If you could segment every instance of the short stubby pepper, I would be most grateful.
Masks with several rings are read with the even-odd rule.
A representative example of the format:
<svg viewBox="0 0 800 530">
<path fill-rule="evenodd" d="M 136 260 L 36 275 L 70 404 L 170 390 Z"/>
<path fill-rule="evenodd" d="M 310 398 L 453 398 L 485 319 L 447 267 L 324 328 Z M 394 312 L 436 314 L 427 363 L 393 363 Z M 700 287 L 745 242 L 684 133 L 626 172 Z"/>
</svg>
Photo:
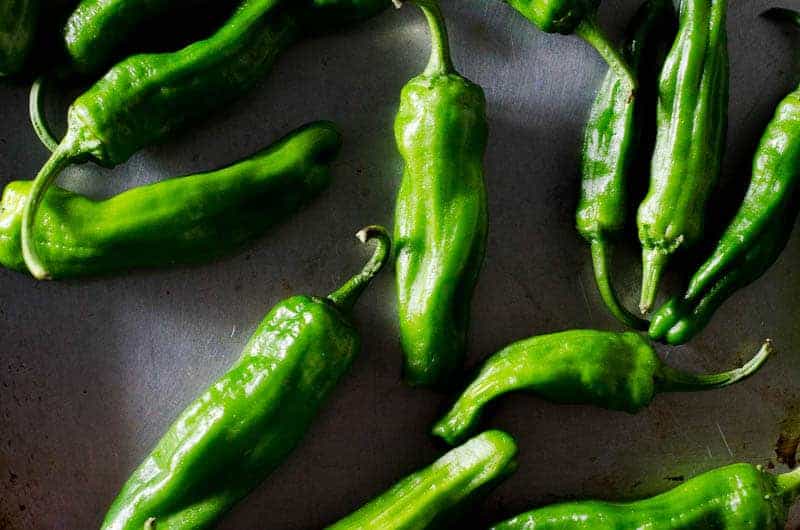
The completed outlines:
<svg viewBox="0 0 800 530">
<path fill-rule="evenodd" d="M 516 462 L 517 446 L 512 437 L 501 431 L 486 431 L 447 453 L 431 465 L 407 477 L 380 496 L 325 530 L 426 530 L 436 528 L 454 528 L 445 524 L 452 524 L 459 511 L 477 495 L 485 493 L 513 472 L 517 466 Z"/>
<path fill-rule="evenodd" d="M 628 96 L 631 97 L 636 90 L 637 86 L 636 76 L 621 53 L 605 34 L 597 24 L 596 13 L 600 4 L 600 0 L 506 0 L 511 6 L 541 30 L 548 33 L 575 34 L 582 38 L 596 49 L 620 79 L 625 80 Z"/>
<path fill-rule="evenodd" d="M 645 83 L 644 74 L 657 71 L 654 67 L 663 60 L 662 45 L 666 39 L 674 38 L 675 11 L 671 0 L 645 0 L 629 25 L 624 56 L 636 75 L 642 88 L 636 98 L 630 98 L 626 82 L 610 69 L 597 95 L 585 130 L 582 157 L 581 195 L 576 214 L 576 225 L 579 232 L 590 244 L 596 283 L 601 296 L 608 309 L 620 322 L 634 329 L 647 329 L 648 323 L 627 310 L 618 299 L 612 285 L 610 266 L 610 241 L 621 236 L 625 226 L 627 193 L 627 176 L 640 136 L 642 122 L 641 105 L 644 87 L 653 83 Z"/>
<path fill-rule="evenodd" d="M 650 328 L 651 337 L 672 344 L 681 344 L 688 341 L 705 327 L 717 309 L 730 295 L 761 277 L 777 259 L 787 244 L 799 212 L 797 190 L 800 171 L 800 87 L 783 99 L 778 106 L 762 137 L 754 158 L 750 185 L 742 204 L 709 258 L 699 268 L 692 278 L 683 298 L 673 298 L 654 314 Z M 800 13 L 775 8 L 764 14 L 800 24 Z"/>
<path fill-rule="evenodd" d="M 360 347 L 360 337 L 349 316 L 353 306 L 364 289 L 389 258 L 390 242 L 386 230 L 380 227 L 369 227 L 358 233 L 361 241 L 376 240 L 377 246 L 374 255 L 361 272 L 326 298 L 295 296 L 279 303 L 270 311 L 250 340 L 238 362 L 189 406 L 184 411 L 124 486 L 105 518 L 101 530 L 141 530 L 147 526 L 160 530 L 198 530 L 210 528 L 238 501 L 245 496 L 279 465 L 303 437 L 319 408 L 351 364 Z"/>
<path fill-rule="evenodd" d="M 40 8 L 40 0 L 0 0 L 0 77 L 16 73 L 22 68 L 32 46 L 37 28 Z"/>
<path fill-rule="evenodd" d="M 181 264 L 199 263 L 240 249 L 323 190 L 330 181 L 330 164 L 339 150 L 341 137 L 335 125 L 329 122 L 316 122 L 300 128 L 261 152 L 220 170 L 167 180 L 130 190 L 109 199 L 98 201 L 55 187 L 47 191 L 37 220 L 36 245 L 53 278 L 68 278 L 87 275 L 108 274 L 138 267 L 160 267 Z M 28 197 L 31 181 L 17 181 L 7 185 L 0 203 L 0 265 L 19 271 L 27 271 L 22 255 L 20 237 L 22 213 Z"/>
<path fill-rule="evenodd" d="M 700 475 L 669 491 L 651 498 L 634 502 L 618 503 L 598 501 L 571 502 L 544 507 L 525 513 L 492 527 L 492 530 L 615 530 L 641 528 L 652 530 L 784 530 L 787 522 L 788 512 L 800 493 L 800 469 L 781 475 L 768 474 L 762 467 L 742 463 L 719 468 Z"/>
<path fill-rule="evenodd" d="M 487 213 L 487 197 L 482 167 L 487 141 L 487 125 L 484 94 L 481 88 L 457 74 L 451 63 L 445 26 L 436 0 L 415 0 L 428 19 L 433 42 L 430 60 L 425 71 L 410 81 L 403 89 L 395 126 L 397 145 L 406 165 L 397 199 L 395 219 L 396 273 L 401 344 L 405 355 L 405 378 L 413 385 L 431 386 L 443 384 L 462 364 L 465 354 L 471 299 L 484 258 L 488 226 Z"/>
<path fill-rule="evenodd" d="M 526 391 L 556 403 L 589 404 L 608 409 L 635 413 L 649 405 L 657 393 L 701 391 L 725 387 L 744 380 L 756 372 L 772 354 L 771 342 L 767 341 L 753 358 L 741 368 L 727 372 L 710 375 L 701 375 L 682 372 L 663 363 L 647 340 L 634 332 L 618 333 L 589 330 L 573 330 L 530 338 L 510 345 L 488 359 L 477 377 L 462 394 L 447 415 L 434 426 L 433 433 L 450 443 L 456 443 L 470 432 L 477 423 L 484 406 L 499 396 L 515 391 Z"/>
<path fill-rule="evenodd" d="M 665 266 L 672 255 L 697 243 L 703 232 L 705 206 L 718 178 L 726 140 L 729 85 L 729 67 L 726 22 L 727 0 L 686 0 L 681 2 L 679 32 L 661 73 L 659 93 L 657 140 L 652 162 L 650 189 L 639 209 L 637 217 L 639 236 L 643 249 L 643 270 L 640 308 L 643 313 L 648 312 L 654 303 Z"/>
</svg>

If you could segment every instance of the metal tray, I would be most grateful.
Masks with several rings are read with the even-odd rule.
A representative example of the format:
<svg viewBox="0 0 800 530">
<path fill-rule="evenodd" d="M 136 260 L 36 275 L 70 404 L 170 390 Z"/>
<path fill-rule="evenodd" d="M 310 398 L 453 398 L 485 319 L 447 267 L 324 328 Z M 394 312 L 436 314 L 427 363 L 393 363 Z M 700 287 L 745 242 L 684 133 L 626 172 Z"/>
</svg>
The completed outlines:
<svg viewBox="0 0 800 530">
<path fill-rule="evenodd" d="M 325 118 L 340 123 L 346 138 L 332 186 L 323 196 L 240 255 L 205 266 L 133 273 L 118 278 L 39 284 L 19 274 L 0 270 L 0 529 L 96 529 L 120 486 L 181 409 L 236 359 L 251 332 L 274 302 L 294 293 L 325 294 L 360 266 L 366 254 L 352 235 L 365 223 L 391 224 L 401 166 L 391 130 L 401 88 L 427 62 L 428 38 L 424 19 L 409 6 L 348 30 L 300 43 L 284 55 L 273 72 L 247 97 L 171 142 L 142 152 L 113 172 L 86 165 L 69 170 L 62 184 L 99 197 L 145 182 L 220 166 L 257 150 L 303 122 Z M 444 1 L 457 66 L 486 90 L 492 131 L 486 164 L 491 220 L 487 257 L 473 305 L 470 366 L 510 342 L 527 336 L 571 328 L 620 329 L 603 309 L 593 285 L 587 248 L 573 228 L 582 128 L 605 67 L 595 52 L 576 38 L 542 34 L 501 2 L 486 0 Z M 775 441 L 800 434 L 800 331 L 795 316 L 800 296 L 800 234 L 764 278 L 729 301 L 701 337 L 686 347 L 661 350 L 676 366 L 705 372 L 732 367 L 753 353 L 762 339 L 772 337 L 780 352 L 758 376 L 732 389 L 695 395 L 665 395 L 637 416 L 576 406 L 556 406 L 523 394 L 502 399 L 483 424 L 508 430 L 520 443 L 520 469 L 476 509 L 475 528 L 547 502 L 586 497 L 628 499 L 658 493 L 697 473 L 738 460 L 776 466 Z M 221 529 L 311 529 L 333 522 L 444 452 L 427 431 L 451 398 L 401 384 L 392 275 L 384 273 L 363 298 L 355 314 L 364 338 L 363 352 L 297 451 L 223 521 Z M 753 150 L 778 100 L 796 84 L 798 35 L 756 17 L 771 0 L 730 0 L 731 85 L 730 127 L 722 190 L 711 202 L 712 217 L 729 215 L 748 180 Z M 25 83 L 0 83 L 0 184 L 32 177 L 47 157 L 27 122 Z M 631 307 L 640 281 L 634 239 L 617 253 L 617 284 Z M 607 0 L 600 20 L 618 38 L 637 0 Z M 674 275 L 664 286 L 675 290 L 679 280 Z M 799 0 L 782 0 L 785 6 L 800 8 Z"/>
</svg>

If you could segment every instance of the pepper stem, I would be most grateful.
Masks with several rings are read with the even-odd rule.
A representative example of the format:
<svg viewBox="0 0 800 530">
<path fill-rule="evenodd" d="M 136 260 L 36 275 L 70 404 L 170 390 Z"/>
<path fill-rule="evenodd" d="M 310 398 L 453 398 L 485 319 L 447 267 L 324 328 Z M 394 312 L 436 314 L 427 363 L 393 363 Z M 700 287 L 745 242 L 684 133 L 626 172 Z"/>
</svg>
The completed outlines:
<svg viewBox="0 0 800 530">
<path fill-rule="evenodd" d="M 797 468 L 789 472 L 779 475 L 775 477 L 777 488 L 777 493 L 783 497 L 787 505 L 793 504 L 794 500 L 800 495 L 800 468 Z"/>
<path fill-rule="evenodd" d="M 442 14 L 438 0 L 406 0 L 412 2 L 420 8 L 428 21 L 431 35 L 431 52 L 429 61 L 423 75 L 447 74 L 455 72 L 451 56 L 445 20 Z M 396 7 L 401 8 L 405 0 L 392 0 Z"/>
<path fill-rule="evenodd" d="M 62 144 L 56 149 L 37 175 L 30 189 L 28 199 L 23 211 L 21 235 L 21 244 L 24 261 L 30 272 L 35 278 L 41 280 L 51 278 L 37 251 L 34 239 L 34 228 L 37 212 L 47 191 L 63 169 L 74 159 L 74 150 L 70 145 Z"/>
<path fill-rule="evenodd" d="M 666 251 L 656 248 L 643 248 L 643 272 L 641 292 L 640 309 L 641 313 L 645 314 L 651 309 L 654 304 L 663 271 L 669 256 Z"/>
<path fill-rule="evenodd" d="M 588 16 L 582 20 L 575 30 L 575 34 L 583 39 L 596 49 L 619 79 L 628 84 L 632 98 L 638 87 L 637 79 L 635 74 L 619 49 L 612 43 L 599 26 L 594 16 Z"/>
<path fill-rule="evenodd" d="M 665 365 L 660 367 L 656 377 L 656 384 L 659 392 L 687 392 L 717 389 L 732 385 L 747 379 L 758 371 L 765 363 L 774 351 L 772 341 L 767 339 L 754 357 L 743 366 L 737 369 L 717 374 L 705 375 L 693 374 L 681 371 Z"/>
<path fill-rule="evenodd" d="M 59 143 L 53 134 L 46 121 L 44 109 L 44 101 L 47 78 L 43 75 L 36 79 L 31 87 L 29 95 L 29 114 L 31 123 L 36 134 L 45 147 L 53 153 L 58 147 Z"/>
<path fill-rule="evenodd" d="M 373 256 L 359 273 L 354 276 L 337 290 L 326 297 L 343 311 L 350 311 L 361 294 L 373 278 L 384 266 L 390 257 L 391 239 L 386 229 L 382 226 L 372 225 L 362 229 L 355 235 L 363 244 L 374 239 L 377 244 Z"/>
<path fill-rule="evenodd" d="M 650 325 L 647 321 L 633 314 L 622 306 L 611 284 L 611 275 L 609 265 L 609 259 L 607 251 L 607 243 L 601 239 L 594 239 L 591 243 L 591 251 L 596 284 L 602 299 L 608 309 L 620 322 L 629 327 L 638 330 L 647 330 Z"/>
</svg>

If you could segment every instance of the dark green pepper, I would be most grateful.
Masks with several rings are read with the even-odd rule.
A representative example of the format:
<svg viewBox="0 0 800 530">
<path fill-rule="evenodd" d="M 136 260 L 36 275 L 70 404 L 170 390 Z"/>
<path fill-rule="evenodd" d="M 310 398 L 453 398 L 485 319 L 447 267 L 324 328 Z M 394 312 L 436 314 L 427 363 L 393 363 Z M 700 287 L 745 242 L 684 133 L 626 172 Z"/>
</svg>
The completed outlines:
<svg viewBox="0 0 800 530">
<path fill-rule="evenodd" d="M 482 163 L 487 141 L 487 125 L 484 94 L 481 88 L 456 73 L 451 62 L 445 25 L 436 0 L 414 0 L 428 19 L 432 38 L 432 50 L 427 69 L 404 86 L 395 125 L 396 142 L 406 165 L 397 200 L 395 219 L 395 233 L 398 304 L 401 343 L 405 356 L 405 377 L 413 385 L 438 385 L 461 366 L 465 353 L 471 298 L 484 257 L 488 226 L 486 189 L 483 178 Z"/>
<path fill-rule="evenodd" d="M 502 431 L 487 431 L 475 437 L 459 447 L 450 451 L 430 466 L 408 476 L 383 494 L 344 519 L 331 526 L 326 530 L 423 530 L 441 527 L 448 528 L 442 525 L 474 497 L 487 491 L 509 475 L 516 469 L 517 446 L 512 437 Z"/>
<path fill-rule="evenodd" d="M 637 84 L 636 76 L 620 52 L 608 38 L 597 24 L 596 13 L 601 0 L 506 0 L 512 7 L 533 23 L 541 30 L 548 33 L 575 34 L 582 38 L 595 48 L 605 60 L 618 77 L 627 83 L 627 97 L 631 97 L 636 90 Z"/>
<path fill-rule="evenodd" d="M 0 77 L 16 73 L 21 69 L 33 43 L 38 21 L 40 6 L 40 0 L 0 0 Z"/>
<path fill-rule="evenodd" d="M 572 502 L 543 507 L 520 515 L 493 527 L 492 530 L 605 530 L 639 529 L 656 530 L 784 530 L 790 509 L 800 493 L 800 470 L 776 476 L 765 472 L 762 467 L 748 464 L 734 464 L 704 473 L 669 491 L 651 498 L 634 502 L 616 503 L 597 501 Z"/>
<path fill-rule="evenodd" d="M 447 415 L 436 424 L 432 432 L 452 444 L 463 438 L 475 425 L 484 406 L 497 397 L 512 391 L 528 391 L 556 403 L 589 404 L 608 409 L 624 411 L 633 414 L 648 406 L 657 393 L 701 391 L 725 387 L 743 380 L 755 373 L 766 361 L 772 352 L 771 342 L 767 341 L 755 357 L 740 369 L 713 375 L 699 375 L 681 372 L 664 364 L 649 343 L 641 336 L 633 332 L 617 333 L 588 330 L 575 330 L 530 338 L 510 345 L 488 359 L 477 377 L 464 392 Z"/>
<path fill-rule="evenodd" d="M 51 188 L 45 196 L 37 222 L 37 248 L 53 278 L 66 278 L 91 274 L 106 274 L 136 267 L 168 266 L 177 263 L 198 263 L 236 250 L 264 233 L 266 229 L 298 209 L 301 205 L 324 189 L 330 181 L 329 165 L 340 148 L 341 136 L 333 123 L 317 122 L 298 129 L 269 148 L 226 168 L 211 172 L 168 180 L 130 190 L 107 200 L 98 201 L 58 188 Z M 27 272 L 21 251 L 20 237 L 22 213 L 28 197 L 31 181 L 17 181 L 7 185 L 0 206 L 0 264 L 11 269 Z"/>
<path fill-rule="evenodd" d="M 582 154 L 582 178 L 581 195 L 576 216 L 576 228 L 590 244 L 597 287 L 607 308 L 622 323 L 635 329 L 647 329 L 647 322 L 627 311 L 619 301 L 612 286 L 609 262 L 610 240 L 619 237 L 624 229 L 626 214 L 626 182 L 630 164 L 640 135 L 641 117 L 638 102 L 642 97 L 630 98 L 626 81 L 617 76 L 615 71 L 609 70 L 597 95 L 585 130 Z M 670 34 L 675 16 L 672 0 L 646 0 L 629 25 L 624 57 L 638 77 L 658 60 L 658 45 L 663 37 Z"/>
<path fill-rule="evenodd" d="M 653 305 L 664 268 L 672 254 L 696 243 L 702 237 L 705 204 L 718 178 L 726 140 L 729 79 L 726 20 L 727 0 L 684 0 L 681 4 L 680 24 L 677 38 L 663 68 L 660 81 L 658 113 L 658 132 L 652 166 L 650 189 L 639 209 L 637 220 L 643 251 L 643 273 L 640 309 L 645 314 Z"/>
<path fill-rule="evenodd" d="M 326 298 L 295 296 L 277 304 L 265 318 L 250 340 L 238 362 L 182 413 L 125 485 L 106 516 L 101 528 L 105 530 L 142 530 L 146 525 L 162 530 L 196 530 L 208 528 L 275 469 L 303 437 L 319 408 L 351 364 L 360 347 L 359 335 L 351 320 L 350 313 L 360 294 L 389 258 L 390 244 L 387 232 L 381 227 L 367 227 L 357 235 L 363 241 L 375 239 L 377 246 L 374 255 L 361 272 Z"/>
</svg>

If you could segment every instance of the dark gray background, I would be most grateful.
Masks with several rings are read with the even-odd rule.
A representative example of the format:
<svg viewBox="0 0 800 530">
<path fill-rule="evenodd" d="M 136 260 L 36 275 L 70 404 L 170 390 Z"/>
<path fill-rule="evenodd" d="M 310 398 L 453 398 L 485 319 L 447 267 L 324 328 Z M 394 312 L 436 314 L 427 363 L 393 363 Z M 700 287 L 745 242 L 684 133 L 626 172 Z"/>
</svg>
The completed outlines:
<svg viewBox="0 0 800 530">
<path fill-rule="evenodd" d="M 171 142 L 145 151 L 110 173 L 91 165 L 70 169 L 61 183 L 98 197 L 155 179 L 217 167 L 249 154 L 306 121 L 328 118 L 340 123 L 346 139 L 331 188 L 321 197 L 241 255 L 202 267 L 133 273 L 119 278 L 64 283 L 38 283 L 18 274 L 0 270 L 0 529 L 85 529 L 97 527 L 119 487 L 179 411 L 234 361 L 251 333 L 272 304 L 293 293 L 326 293 L 361 266 L 366 254 L 352 234 L 368 222 L 390 225 L 401 168 L 391 129 L 400 89 L 427 62 L 428 34 L 421 14 L 410 5 L 346 31 L 300 43 L 284 55 L 270 76 L 242 101 Z M 542 34 L 500 1 L 444 1 L 456 63 L 464 74 L 485 87 L 492 130 L 486 163 L 491 225 L 486 261 L 473 304 L 470 365 L 516 339 L 576 327 L 619 329 L 603 308 L 594 289 L 587 249 L 573 228 L 582 127 L 605 67 L 594 51 L 576 38 Z M 705 332 L 689 346 L 663 351 L 675 365 L 701 371 L 726 370 L 750 356 L 764 337 L 773 337 L 780 353 L 756 378 L 734 388 L 700 395 L 664 395 L 637 417 L 580 406 L 556 406 L 528 396 L 507 397 L 486 418 L 485 425 L 506 429 L 518 439 L 520 470 L 480 506 L 471 522 L 489 523 L 543 503 L 578 497 L 630 498 L 654 494 L 675 485 L 677 480 L 735 461 L 777 465 L 774 449 L 778 436 L 800 433 L 800 329 L 795 325 L 800 289 L 800 236 L 795 236 L 777 264 L 762 280 L 728 302 Z M 392 276 L 384 273 L 364 296 L 355 314 L 365 340 L 362 354 L 304 440 L 287 462 L 223 521 L 224 529 L 309 529 L 333 522 L 444 451 L 426 432 L 451 398 L 401 385 Z M 797 39 L 794 33 L 756 18 L 771 0 L 730 1 L 731 110 L 723 193 L 712 200 L 711 212 L 720 223 L 747 182 L 754 147 L 777 102 L 798 80 Z M 2 82 L 0 92 L 0 183 L 32 177 L 47 157 L 27 123 L 27 83 Z M 630 307 L 638 290 L 638 256 L 634 240 L 618 257 L 618 283 Z M 601 9 L 601 20 L 617 38 L 638 1 L 608 0 Z M 664 287 L 678 288 L 675 276 Z"/>
</svg>

